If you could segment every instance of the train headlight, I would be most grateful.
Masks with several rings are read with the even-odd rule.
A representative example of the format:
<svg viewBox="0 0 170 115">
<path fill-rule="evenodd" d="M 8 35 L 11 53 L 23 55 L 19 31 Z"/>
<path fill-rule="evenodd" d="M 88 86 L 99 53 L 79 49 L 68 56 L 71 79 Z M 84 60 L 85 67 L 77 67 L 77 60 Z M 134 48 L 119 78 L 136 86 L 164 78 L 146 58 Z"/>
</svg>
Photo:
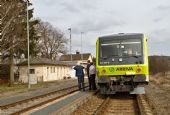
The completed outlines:
<svg viewBox="0 0 170 115">
<path fill-rule="evenodd" d="M 102 74 L 106 74 L 106 70 L 104 68 L 102 71 Z"/>
<path fill-rule="evenodd" d="M 137 73 L 139 73 L 143 70 L 142 69 L 138 67 L 136 70 Z"/>
</svg>

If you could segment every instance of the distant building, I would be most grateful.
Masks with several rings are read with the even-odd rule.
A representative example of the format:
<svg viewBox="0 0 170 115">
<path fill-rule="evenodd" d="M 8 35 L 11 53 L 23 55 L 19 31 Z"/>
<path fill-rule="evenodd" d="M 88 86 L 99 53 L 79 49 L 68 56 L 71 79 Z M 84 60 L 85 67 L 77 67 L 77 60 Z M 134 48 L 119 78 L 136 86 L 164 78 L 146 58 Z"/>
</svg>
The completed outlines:
<svg viewBox="0 0 170 115">
<path fill-rule="evenodd" d="M 44 58 L 35 58 L 30 60 L 30 75 L 36 77 L 33 79 L 35 79 L 39 82 L 51 81 L 56 80 L 63 79 L 69 77 L 70 77 L 70 72 L 72 68 L 72 65 L 68 64 L 67 64 L 63 62 L 56 61 Z M 19 70 L 19 81 L 23 82 L 24 83 L 28 82 L 27 69 L 27 61 L 25 61 L 23 62 L 18 64 Z"/>
<path fill-rule="evenodd" d="M 86 65 L 88 60 L 90 60 L 92 62 L 93 57 L 92 56 L 90 53 L 85 53 L 81 54 L 78 52 L 75 53 L 77 54 L 69 54 L 63 55 L 60 57 L 60 61 L 65 62 L 71 63 L 74 64 L 80 63 Z M 72 60 L 71 58 L 72 56 Z"/>
<path fill-rule="evenodd" d="M 71 54 L 63 55 L 60 57 L 60 61 L 63 62 L 68 63 L 74 65 L 78 64 L 79 63 L 83 65 L 85 67 L 86 67 L 87 63 L 87 62 L 89 59 L 91 63 L 93 59 L 93 58 L 91 54 L 89 53 L 85 53 L 81 54 L 78 52 L 75 53 L 77 54 Z M 71 76 L 74 76 L 75 74 L 75 72 L 72 68 Z M 85 70 L 87 69 L 85 69 L 84 72 L 87 73 Z"/>
</svg>

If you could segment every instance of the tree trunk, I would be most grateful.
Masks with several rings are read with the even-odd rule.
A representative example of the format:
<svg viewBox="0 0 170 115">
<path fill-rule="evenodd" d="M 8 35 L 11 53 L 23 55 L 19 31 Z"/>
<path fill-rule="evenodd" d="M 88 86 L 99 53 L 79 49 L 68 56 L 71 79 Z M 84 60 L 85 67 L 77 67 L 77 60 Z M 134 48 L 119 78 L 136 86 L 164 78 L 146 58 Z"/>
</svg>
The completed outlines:
<svg viewBox="0 0 170 115">
<path fill-rule="evenodd" d="M 10 64 L 10 79 L 9 86 L 13 86 L 14 80 L 14 64 L 13 53 L 13 49 L 11 49 L 10 52 L 10 56 L 9 60 Z"/>
</svg>

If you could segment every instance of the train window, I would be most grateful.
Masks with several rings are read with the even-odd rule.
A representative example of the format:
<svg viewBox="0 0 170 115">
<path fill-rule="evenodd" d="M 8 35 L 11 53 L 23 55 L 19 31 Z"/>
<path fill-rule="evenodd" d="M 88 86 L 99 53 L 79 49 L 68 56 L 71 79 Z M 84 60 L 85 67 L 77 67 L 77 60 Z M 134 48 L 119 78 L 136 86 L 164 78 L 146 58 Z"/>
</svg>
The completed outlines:
<svg viewBox="0 0 170 115">
<path fill-rule="evenodd" d="M 106 41 L 102 43 L 101 42 L 101 46 L 100 50 L 101 48 L 100 53 L 100 57 L 105 58 L 106 58 L 114 56 L 118 56 L 119 54 L 119 47 L 120 43 L 116 41 Z"/>
<path fill-rule="evenodd" d="M 142 55 L 142 39 L 138 38 L 134 39 L 133 37 L 133 39 L 129 38 L 130 39 L 125 39 L 113 40 L 101 41 L 100 44 L 100 57 L 104 59 L 107 59 L 113 57 L 119 57 L 140 56 Z"/>
<path fill-rule="evenodd" d="M 122 48 L 121 54 L 122 52 L 122 56 L 141 56 L 142 54 L 142 47 L 141 40 L 139 39 L 134 39 L 130 40 L 132 39 L 126 39 L 128 40 L 124 40 L 120 43 L 123 44 L 124 48 L 123 50 Z"/>
</svg>

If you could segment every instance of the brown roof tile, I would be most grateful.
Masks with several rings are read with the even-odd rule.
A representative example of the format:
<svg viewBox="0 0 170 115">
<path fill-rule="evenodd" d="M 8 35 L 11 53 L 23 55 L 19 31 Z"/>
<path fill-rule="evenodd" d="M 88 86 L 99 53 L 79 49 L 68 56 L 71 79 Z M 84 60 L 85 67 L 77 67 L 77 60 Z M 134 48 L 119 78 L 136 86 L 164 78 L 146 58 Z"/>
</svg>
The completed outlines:
<svg viewBox="0 0 170 115">
<path fill-rule="evenodd" d="M 30 59 L 30 65 L 59 65 L 70 66 L 72 65 L 64 62 L 62 62 L 58 61 L 45 58 L 32 58 L 34 59 Z M 22 62 L 16 65 L 19 65 L 17 66 L 27 65 L 27 63 L 29 62 L 26 61 Z"/>
<path fill-rule="evenodd" d="M 60 61 L 71 61 L 71 54 L 66 54 L 68 55 L 63 55 L 60 57 Z M 81 60 L 81 54 L 72 54 L 72 61 L 76 61 Z M 88 60 L 89 56 L 91 56 L 91 54 L 90 53 L 87 53 L 83 54 L 83 60 Z"/>
</svg>

